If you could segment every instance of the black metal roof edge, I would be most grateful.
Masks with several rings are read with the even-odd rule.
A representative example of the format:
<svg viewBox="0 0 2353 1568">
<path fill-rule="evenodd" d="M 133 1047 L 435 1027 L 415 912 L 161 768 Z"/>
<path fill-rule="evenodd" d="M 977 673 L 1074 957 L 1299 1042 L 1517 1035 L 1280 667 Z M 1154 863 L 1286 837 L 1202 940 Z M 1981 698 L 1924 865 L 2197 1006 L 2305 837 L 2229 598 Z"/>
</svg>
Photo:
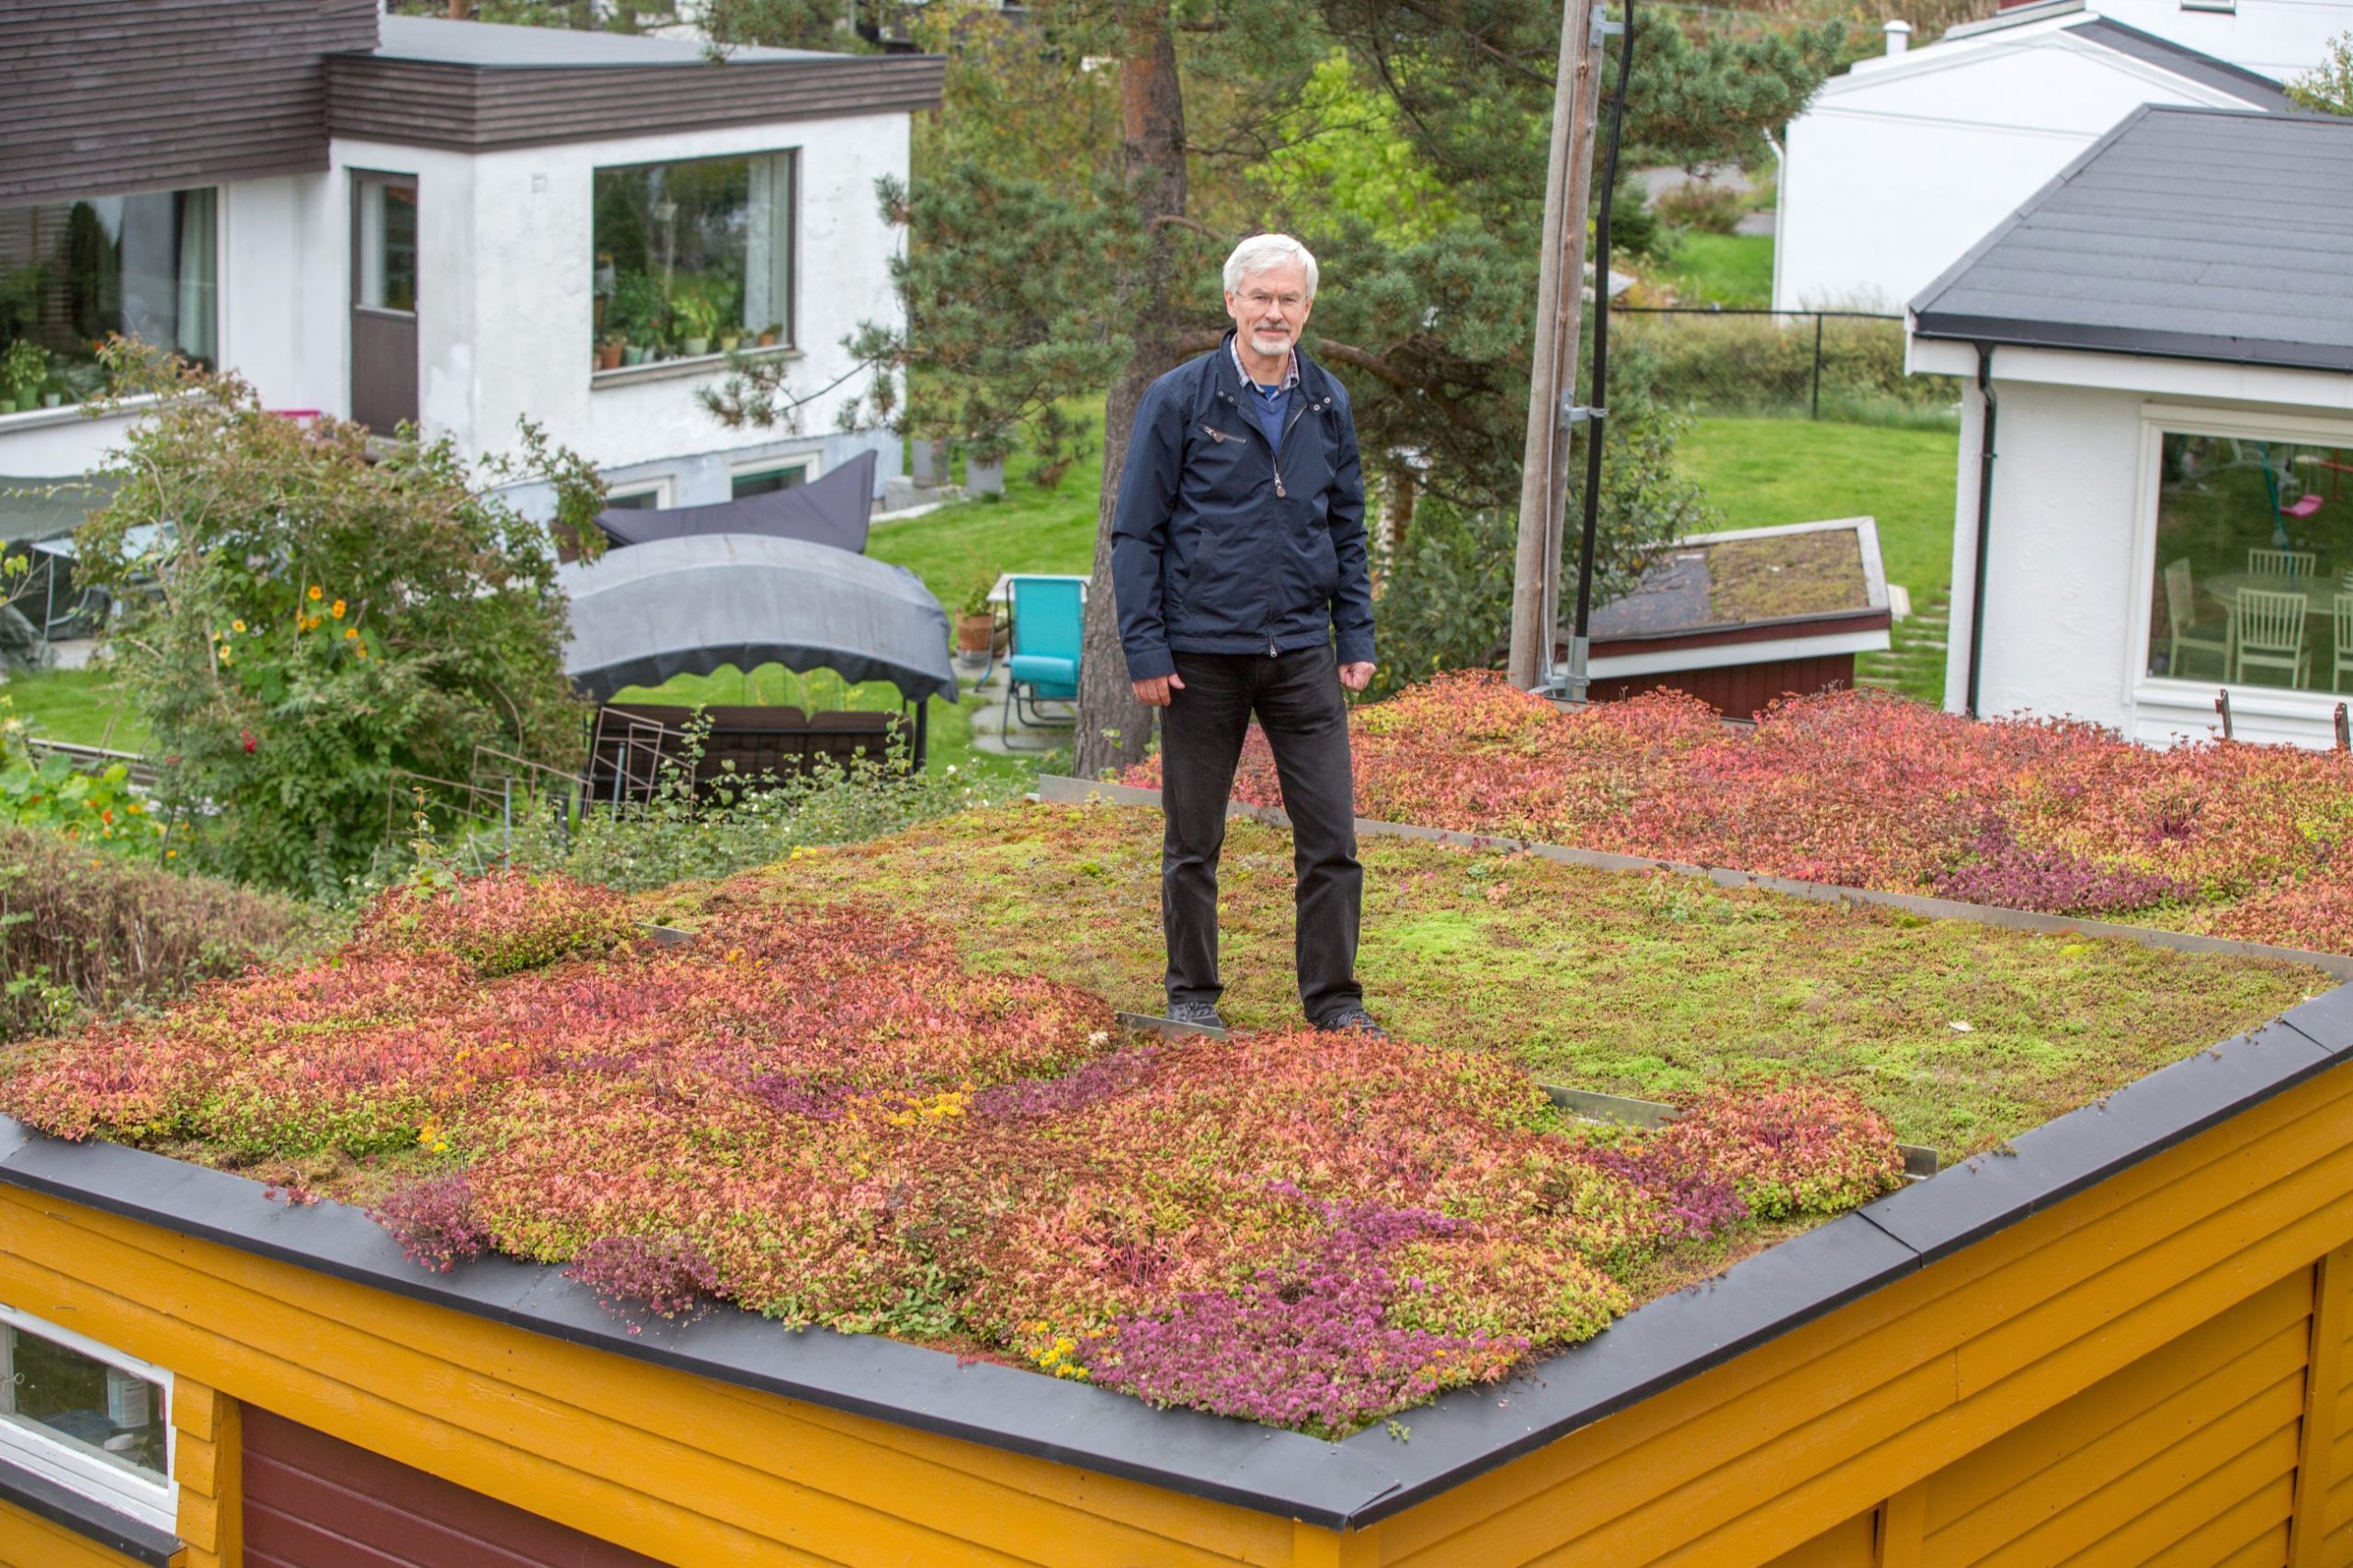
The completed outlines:
<svg viewBox="0 0 2353 1568">
<path fill-rule="evenodd" d="M 1914 297 L 1906 310 L 1914 319 L 1912 332 L 1919 335 L 1918 322 L 1931 313 L 1933 301 L 1954 284 L 2015 229 L 2024 222 L 2038 208 L 2075 177 L 2087 165 L 2154 110 L 2155 106 L 2143 104 L 2134 108 L 2026 199 Z"/>
<path fill-rule="evenodd" d="M 747 1312 L 721 1309 L 691 1324 L 630 1325 L 558 1268 L 493 1256 L 437 1275 L 411 1263 L 361 1209 L 325 1199 L 306 1205 L 272 1200 L 260 1182 L 119 1144 L 52 1139 L 0 1116 L 0 1182 L 409 1298 L 584 1346 L 813 1404 L 1337 1528 L 1392 1483 L 1345 1446 L 1233 1418 L 1185 1410 L 1160 1410 L 1121 1394 L 880 1337 L 788 1328 Z"/>
<path fill-rule="evenodd" d="M 2319 371 L 2353 372 L 2353 346 L 2300 344 L 2230 337 L 2217 335 L 2168 333 L 2139 329 L 1932 312 L 1915 312 L 1915 336 L 2003 346 L 2074 350 Z"/>
<path fill-rule="evenodd" d="M 1405 1415 L 1407 1441 L 1376 1426 L 1337 1444 L 1193 1411 L 1154 1410 L 1129 1397 L 873 1336 L 783 1329 L 747 1312 L 718 1312 L 686 1326 L 656 1323 L 637 1335 L 558 1269 L 494 1258 L 438 1277 L 414 1267 L 358 1208 L 275 1204 L 253 1180 L 118 1145 L 54 1141 L 0 1117 L 0 1181 L 553 1337 L 831 1408 L 1336 1528 L 1359 1527 L 1394 1514 L 1755 1348 L 2138 1164 L 2345 1061 L 2353 1051 L 2353 987 L 2340 987 L 2211 1051 L 2173 1064 L 2019 1137 L 2007 1153 L 1980 1156 L 1748 1258 L 1718 1279 L 1645 1304 L 1594 1337 L 1490 1388 L 1458 1391 Z"/>
<path fill-rule="evenodd" d="M 166 1568 L 184 1543 L 173 1535 L 74 1491 L 32 1471 L 0 1457 L 0 1499 L 115 1553 L 153 1568 Z"/>
<path fill-rule="evenodd" d="M 779 72 L 798 68 L 854 66 L 892 74 L 921 74 L 927 70 L 944 72 L 948 56 L 929 53 L 876 54 L 808 51 L 785 59 L 756 58 L 613 60 L 485 61 L 389 53 L 381 48 L 324 51 L 322 57 L 342 62 L 376 64 L 483 74 L 579 71 L 604 73 L 701 72 L 710 70 Z"/>
<path fill-rule="evenodd" d="M 1414 1440 L 1382 1452 L 1400 1471 L 1396 1487 L 1350 1517 L 1357 1527 L 1393 1515 L 1797 1328 L 1966 1246 L 2029 1218 L 2346 1061 L 2353 1050 L 2353 986 L 2342 986 L 2237 1038 L 2147 1075 L 2096 1103 L 2020 1135 L 2003 1153 L 1978 1156 L 1744 1261 L 1711 1284 L 1646 1304 L 1597 1336 L 1539 1365 L 1501 1391 L 1460 1391 L 1409 1415 Z M 1384 1435 L 1372 1430 L 1347 1439 L 1347 1448 L 1375 1450 Z M 1659 1339 L 1657 1365 L 1647 1364 L 1649 1346 L 1629 1341 Z M 1763 1295 L 1770 1311 L 1754 1312 L 1744 1295 Z M 1425 1434 L 1442 1439 L 1425 1449 Z"/>
<path fill-rule="evenodd" d="M 2242 101 L 2271 110 L 2293 106 L 2279 81 L 2175 40 L 2128 25 L 2103 15 L 2089 15 L 2059 29 L 2089 40 L 2127 57 L 2159 65 L 2189 81 L 2227 92 L 2243 87 Z M 2177 68 L 2177 63 L 2227 79 L 2227 83 L 2209 81 Z M 2120 47 L 2116 35 L 2133 47 Z"/>
<path fill-rule="evenodd" d="M 1674 639 L 1704 637 L 1713 633 L 1834 621 L 1885 619 L 1891 616 L 1890 606 L 1881 605 L 1852 608 L 1732 621 L 1712 622 L 1649 631 L 1596 633 L 1591 640 L 1594 644 L 1652 642 Z M 1830 630 L 1817 634 L 1826 636 L 1845 634 L 1843 630 Z"/>
</svg>

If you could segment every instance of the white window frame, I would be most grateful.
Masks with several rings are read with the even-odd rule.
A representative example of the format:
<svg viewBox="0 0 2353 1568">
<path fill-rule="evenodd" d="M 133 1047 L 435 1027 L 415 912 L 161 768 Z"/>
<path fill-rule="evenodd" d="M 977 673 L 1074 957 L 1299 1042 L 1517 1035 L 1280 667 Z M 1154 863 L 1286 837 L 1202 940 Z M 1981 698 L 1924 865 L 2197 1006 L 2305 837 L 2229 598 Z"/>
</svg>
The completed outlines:
<svg viewBox="0 0 2353 1568">
<path fill-rule="evenodd" d="M 2218 687 L 2230 690 L 2234 711 L 2312 725 L 2316 736 L 2332 733 L 2336 705 L 2353 701 L 2353 695 L 2157 676 L 2147 674 L 2157 563 L 2157 522 L 2164 437 L 2172 433 L 2274 441 L 2286 437 L 2314 445 L 2353 449 L 2353 419 L 2290 412 L 2262 413 L 2214 405 L 2150 402 L 2143 404 L 2135 505 L 2131 619 L 2127 633 L 2124 688 L 2130 695 L 2133 723 L 2138 723 L 2143 707 L 2211 711 Z"/>
<path fill-rule="evenodd" d="M 673 507 L 673 477 L 665 475 L 653 478 L 614 483 L 608 486 L 607 502 L 642 495 L 653 495 L 654 509 L 669 509 Z"/>
<path fill-rule="evenodd" d="M 0 1457 L 100 1505 L 166 1532 L 177 1531 L 176 1439 L 168 1436 L 165 1448 L 168 1477 L 160 1483 L 84 1453 L 61 1439 L 45 1436 L 37 1424 L 17 1416 L 0 1416 Z M 161 1415 L 170 1433 L 170 1414 L 176 1392 L 171 1371 L 1 1302 L 0 1322 L 160 1386 L 165 1403 Z"/>
<path fill-rule="evenodd" d="M 739 460 L 730 465 L 731 496 L 735 483 L 744 478 L 767 475 L 796 468 L 803 469 L 802 486 L 813 483 L 824 471 L 823 454 L 817 450 L 804 453 L 778 455 L 750 460 Z"/>
</svg>

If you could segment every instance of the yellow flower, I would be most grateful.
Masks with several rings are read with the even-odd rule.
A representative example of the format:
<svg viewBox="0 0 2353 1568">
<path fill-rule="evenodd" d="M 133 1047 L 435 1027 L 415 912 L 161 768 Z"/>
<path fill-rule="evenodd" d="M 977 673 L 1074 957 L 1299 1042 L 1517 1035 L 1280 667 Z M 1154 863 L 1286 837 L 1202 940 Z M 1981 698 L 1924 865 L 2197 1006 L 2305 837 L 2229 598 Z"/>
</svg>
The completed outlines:
<svg viewBox="0 0 2353 1568">
<path fill-rule="evenodd" d="M 334 603 L 331 608 L 331 615 L 337 619 L 341 619 L 345 615 L 347 607 L 345 599 L 338 598 Z"/>
<path fill-rule="evenodd" d="M 347 628 L 344 635 L 347 641 L 355 641 L 359 637 L 356 628 Z"/>
<path fill-rule="evenodd" d="M 319 602 L 324 597 L 323 587 L 314 585 L 309 587 L 307 597 L 312 602 Z"/>
<path fill-rule="evenodd" d="M 243 633 L 247 630 L 246 623 L 240 619 L 233 621 L 231 630 L 237 633 Z"/>
</svg>

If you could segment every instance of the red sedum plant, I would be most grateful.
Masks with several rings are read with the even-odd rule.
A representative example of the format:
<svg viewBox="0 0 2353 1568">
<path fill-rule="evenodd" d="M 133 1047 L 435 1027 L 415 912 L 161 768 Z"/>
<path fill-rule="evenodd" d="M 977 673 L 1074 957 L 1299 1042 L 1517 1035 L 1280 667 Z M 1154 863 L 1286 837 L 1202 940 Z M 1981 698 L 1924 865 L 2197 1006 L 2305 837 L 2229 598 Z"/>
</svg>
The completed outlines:
<svg viewBox="0 0 2353 1568">
<path fill-rule="evenodd" d="M 211 983 L 178 1008 L 23 1049 L 0 1084 L 0 1108 L 54 1135 L 160 1144 L 225 1163 L 333 1169 L 420 1266 L 446 1271 L 485 1250 L 564 1266 L 618 1311 L 688 1318 L 722 1301 L 793 1324 L 887 1334 L 999 1358 L 1168 1403 L 1335 1434 L 1597 1333 L 1632 1302 L 1626 1279 L 1674 1277 L 1673 1251 L 1768 1218 L 1830 1214 L 1890 1188 L 1899 1172 L 1888 1126 L 1845 1092 L 1797 1082 L 1707 1096 L 1660 1135 L 1562 1133 L 1540 1090 L 1495 1057 L 1300 1031 L 1216 1042 L 1139 1046 L 1115 1039 L 1109 1006 L 1074 986 L 967 970 L 941 930 L 856 906 L 774 904 L 752 879 L 712 892 L 693 942 L 665 947 L 635 938 L 620 900 L 560 881 L 501 876 L 385 896 L 340 953 L 310 968 Z"/>
<path fill-rule="evenodd" d="M 1485 672 L 1456 672 L 1351 713 L 1358 809 L 1362 815 L 1853 886 L 1937 895 L 2055 914 L 2110 916 L 2293 947 L 2353 953 L 2353 755 L 2220 742 L 2147 749 L 2094 725 L 2064 721 L 1972 721 L 1877 691 L 1848 691 L 1782 699 L 1745 731 L 1727 728 L 1699 700 L 1667 692 L 1564 712 Z M 1236 796 L 1256 804 L 1280 803 L 1270 756 L 1254 731 L 1237 783 Z M 1156 757 L 1127 776 L 1131 783 L 1157 784 Z"/>
</svg>

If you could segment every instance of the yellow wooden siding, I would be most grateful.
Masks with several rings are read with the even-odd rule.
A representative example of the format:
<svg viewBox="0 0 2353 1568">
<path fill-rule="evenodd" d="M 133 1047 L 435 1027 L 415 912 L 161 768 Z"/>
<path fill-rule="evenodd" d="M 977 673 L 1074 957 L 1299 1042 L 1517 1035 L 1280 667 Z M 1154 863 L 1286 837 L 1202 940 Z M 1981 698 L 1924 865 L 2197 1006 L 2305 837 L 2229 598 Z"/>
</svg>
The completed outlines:
<svg viewBox="0 0 2353 1568">
<path fill-rule="evenodd" d="M 242 1568 L 242 1425 L 234 1400 L 187 1376 L 175 1378 L 170 1411 L 175 1440 L 174 1474 L 179 1489 L 177 1532 L 187 1549 L 182 1555 L 187 1568 Z"/>
<path fill-rule="evenodd" d="M 1878 1510 L 1873 1510 L 1850 1518 L 1772 1560 L 1765 1568 L 1878 1568 L 1877 1537 Z"/>
<path fill-rule="evenodd" d="M 134 1560 L 108 1551 L 82 1536 L 64 1529 L 5 1501 L 0 1501 L 0 1568 L 139 1568 Z"/>
<path fill-rule="evenodd" d="M 2312 1269 L 2299 1271 L 1928 1478 L 1924 1562 L 1938 1568 L 2014 1568 L 2018 1564 L 2061 1562 L 2131 1528 L 2143 1508 L 2193 1495 L 2217 1460 L 2235 1460 L 2244 1449 L 2288 1440 L 2290 1457 L 2274 1482 L 2293 1470 L 2293 1444 L 2302 1406 L 2312 1300 Z M 2283 1562 L 2288 1499 L 2281 1496 L 2277 1516 L 2258 1527 L 2279 1535 Z"/>
<path fill-rule="evenodd" d="M 0 1189 L 0 1297 L 175 1369 L 190 1385 L 255 1403 L 436 1474 L 676 1563 L 1314 1563 L 1319 1568 L 1535 1562 L 1901 1568 L 2041 1563 L 2283 1565 L 2300 1509 L 2307 1559 L 2353 1567 L 2353 1430 L 2346 1245 L 2353 1240 L 2353 1070 L 2337 1069 L 1846 1308 L 1367 1530 L 1346 1535 L 662 1369 L 14 1189 Z M 179 1452 L 188 1475 L 210 1474 L 210 1498 L 234 1496 L 222 1440 L 190 1406 Z M 193 1505 L 185 1523 L 193 1545 L 208 1522 Z"/>
<path fill-rule="evenodd" d="M 1382 1524 L 1383 1562 L 1764 1563 L 1819 1532 L 1823 1518 L 1847 1518 L 1994 1442 L 2283 1280 L 2353 1236 L 2353 1073 L 2340 1067 L 1813 1324 Z M 2191 1437 L 2198 1495 L 2249 1525 L 2277 1505 L 2282 1449 L 2292 1454 L 2296 1432 L 2256 1432 L 2277 1412 L 2258 1404 L 2228 1432 Z M 2123 1531 L 2151 1500 L 2110 1521 Z"/>
<path fill-rule="evenodd" d="M 788 1562 L 1290 1563 L 1295 1544 L 1293 1522 L 692 1377 L 357 1285 L 17 1189 L 0 1189 L 0 1296 L 196 1381 L 408 1464 L 668 1562 L 753 1565 Z"/>
</svg>

